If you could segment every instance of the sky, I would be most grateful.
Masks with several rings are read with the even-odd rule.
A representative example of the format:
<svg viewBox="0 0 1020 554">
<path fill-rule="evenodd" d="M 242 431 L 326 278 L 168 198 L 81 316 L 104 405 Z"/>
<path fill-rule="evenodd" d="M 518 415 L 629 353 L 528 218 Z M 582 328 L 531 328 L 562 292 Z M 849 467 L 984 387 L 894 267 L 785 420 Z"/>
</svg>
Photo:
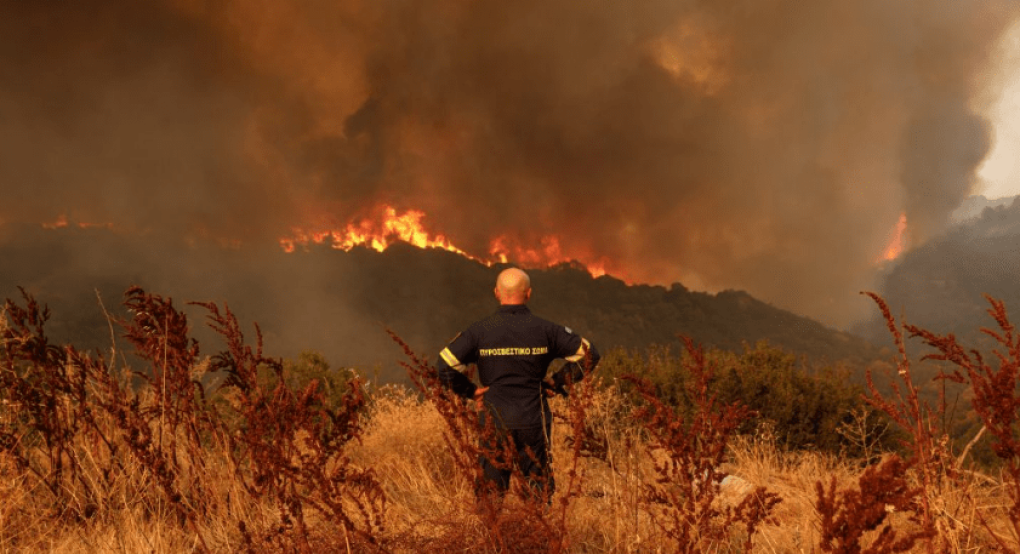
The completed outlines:
<svg viewBox="0 0 1020 554">
<path fill-rule="evenodd" d="M 990 103 L 985 109 L 994 129 L 992 148 L 979 170 L 981 182 L 980 192 L 990 198 L 1012 197 L 1020 194 L 1020 25 L 1014 24 L 1003 36 L 987 77 L 987 94 Z"/>
<path fill-rule="evenodd" d="M 876 267 L 905 213 L 905 246 L 917 246 L 944 230 L 955 207 L 969 194 L 1016 194 L 1016 147 L 1017 3 L 1013 0 L 828 0 L 585 2 L 570 0 L 283 0 L 276 2 L 180 0 L 107 0 L 75 2 L 5 2 L 0 32 L 0 240 L 17 241 L 16 224 L 102 225 L 155 246 L 170 241 L 218 243 L 228 247 L 273 243 L 296 233 L 321 232 L 385 214 L 419 211 L 423 225 L 469 253 L 487 254 L 495 242 L 513 248 L 549 248 L 634 282 L 684 285 L 693 290 L 740 289 L 775 305 L 837 325 L 871 313 L 857 291 L 876 287 Z M 132 267 L 125 259 L 107 269 L 115 273 Z"/>
</svg>

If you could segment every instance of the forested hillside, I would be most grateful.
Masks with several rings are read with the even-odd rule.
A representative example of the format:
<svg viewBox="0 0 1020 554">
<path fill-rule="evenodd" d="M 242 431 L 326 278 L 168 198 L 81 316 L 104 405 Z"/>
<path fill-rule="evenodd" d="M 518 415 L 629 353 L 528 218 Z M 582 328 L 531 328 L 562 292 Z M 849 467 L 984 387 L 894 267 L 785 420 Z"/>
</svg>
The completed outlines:
<svg viewBox="0 0 1020 554">
<path fill-rule="evenodd" d="M 96 291 L 111 314 L 119 316 L 122 292 L 134 284 L 178 302 L 207 301 L 225 302 L 249 329 L 257 321 L 272 350 L 290 358 L 307 349 L 322 352 L 333 366 L 379 366 L 385 375 L 396 371 L 400 353 L 384 331 L 390 328 L 422 352 L 434 353 L 466 325 L 496 309 L 492 289 L 499 267 L 488 267 L 453 253 L 398 244 L 381 253 L 366 248 L 345 252 L 321 246 L 290 254 L 274 248 L 259 249 L 183 244 L 153 248 L 105 229 L 29 229 L 7 236 L 0 249 L 7 270 L 0 277 L 0 293 L 9 298 L 18 298 L 20 285 L 52 308 L 53 318 L 49 327 L 55 338 L 98 349 L 109 345 L 110 333 Z M 581 268 L 565 265 L 531 272 L 534 290 L 531 306 L 536 313 L 575 328 L 607 350 L 618 346 L 642 351 L 651 344 L 675 344 L 679 333 L 707 346 L 736 350 L 764 339 L 791 352 L 830 362 L 873 359 L 874 351 L 865 341 L 766 304 L 739 290 L 710 294 L 689 290 L 679 283 L 671 286 L 628 285 L 610 276 L 594 278 Z M 201 338 L 203 311 L 189 306 L 193 326 Z"/>
<path fill-rule="evenodd" d="M 979 331 L 980 326 L 994 327 L 994 322 L 986 313 L 989 307 L 984 295 L 1003 300 L 1007 309 L 1020 310 L 1020 201 L 987 208 L 977 216 L 954 227 L 943 235 L 908 253 L 892 267 L 881 290 L 895 315 L 906 314 L 909 322 L 942 334 L 954 333 L 970 346 L 990 346 L 990 338 Z M 883 323 L 876 319 L 856 330 L 877 342 L 889 340 Z"/>
</svg>

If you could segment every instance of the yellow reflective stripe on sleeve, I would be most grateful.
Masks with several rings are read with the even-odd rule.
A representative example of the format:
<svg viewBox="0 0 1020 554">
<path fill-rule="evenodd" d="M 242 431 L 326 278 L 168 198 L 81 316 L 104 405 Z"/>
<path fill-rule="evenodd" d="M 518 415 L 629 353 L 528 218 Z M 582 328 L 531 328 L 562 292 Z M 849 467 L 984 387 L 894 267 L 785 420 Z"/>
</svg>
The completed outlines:
<svg viewBox="0 0 1020 554">
<path fill-rule="evenodd" d="M 577 362 L 581 360 L 585 357 L 586 353 L 590 348 L 590 343 L 586 339 L 582 338 L 582 344 L 579 348 L 576 354 L 566 357 L 565 360 L 569 362 Z"/>
<path fill-rule="evenodd" d="M 440 354 L 441 358 L 451 367 L 459 370 L 463 365 L 453 354 L 448 348 L 444 348 Z"/>
</svg>

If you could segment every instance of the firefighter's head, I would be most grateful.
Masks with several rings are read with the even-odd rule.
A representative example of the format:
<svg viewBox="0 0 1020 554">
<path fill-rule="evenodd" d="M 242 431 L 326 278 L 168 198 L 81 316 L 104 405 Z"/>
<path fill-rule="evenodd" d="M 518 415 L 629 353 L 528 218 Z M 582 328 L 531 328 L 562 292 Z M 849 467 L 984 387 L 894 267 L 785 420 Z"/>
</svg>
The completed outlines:
<svg viewBox="0 0 1020 554">
<path fill-rule="evenodd" d="M 516 268 L 509 268 L 502 271 L 498 276 L 495 289 L 495 295 L 501 304 L 508 305 L 525 304 L 530 299 L 531 291 L 530 278 L 523 270 Z"/>
</svg>

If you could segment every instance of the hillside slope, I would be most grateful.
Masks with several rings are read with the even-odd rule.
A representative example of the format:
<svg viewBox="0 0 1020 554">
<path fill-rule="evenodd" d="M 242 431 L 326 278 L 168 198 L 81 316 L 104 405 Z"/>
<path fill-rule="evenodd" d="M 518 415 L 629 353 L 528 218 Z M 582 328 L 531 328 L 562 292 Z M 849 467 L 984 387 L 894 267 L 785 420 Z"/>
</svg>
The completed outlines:
<svg viewBox="0 0 1020 554">
<path fill-rule="evenodd" d="M 1020 307 L 1020 201 L 986 208 L 978 216 L 956 226 L 943 235 L 904 255 L 890 271 L 881 289 L 895 316 L 903 314 L 908 322 L 941 334 L 954 333 L 969 346 L 989 346 L 988 337 L 978 331 L 980 326 L 994 326 L 994 321 L 985 313 L 989 306 L 983 295 L 1003 300 L 1007 308 L 1016 312 Z M 884 326 L 880 321 L 874 320 L 855 330 L 877 342 L 886 340 Z"/>
<path fill-rule="evenodd" d="M 288 254 L 276 248 L 225 248 L 207 245 L 151 245 L 102 229 L 33 229 L 10 235 L 0 245 L 0 254 L 8 269 L 0 278 L 0 295 L 16 299 L 21 285 L 53 309 L 52 330 L 55 338 L 96 349 L 109 346 L 110 332 L 96 297 L 98 291 L 107 310 L 120 316 L 119 302 L 124 290 L 133 283 L 177 301 L 226 302 L 248 327 L 258 321 L 271 351 L 290 357 L 303 350 L 320 350 L 333 365 L 380 366 L 385 374 L 396 370 L 401 353 L 384 331 L 391 328 L 417 350 L 431 355 L 467 325 L 496 309 L 492 288 L 500 267 L 488 267 L 444 250 L 424 250 L 400 243 L 382 253 L 360 248 L 346 253 L 322 246 Z M 732 349 L 764 339 L 783 348 L 821 360 L 872 360 L 875 351 L 865 341 L 769 305 L 737 290 L 712 294 L 690 291 L 678 283 L 668 287 L 626 284 L 610 276 L 594 278 L 582 269 L 566 265 L 531 272 L 535 292 L 530 306 L 537 314 L 570 326 L 592 338 L 602 348 L 622 347 L 642 350 L 651 344 L 673 344 L 680 333 L 706 345 Z M 200 331 L 204 311 L 190 306 L 193 327 Z"/>
</svg>

